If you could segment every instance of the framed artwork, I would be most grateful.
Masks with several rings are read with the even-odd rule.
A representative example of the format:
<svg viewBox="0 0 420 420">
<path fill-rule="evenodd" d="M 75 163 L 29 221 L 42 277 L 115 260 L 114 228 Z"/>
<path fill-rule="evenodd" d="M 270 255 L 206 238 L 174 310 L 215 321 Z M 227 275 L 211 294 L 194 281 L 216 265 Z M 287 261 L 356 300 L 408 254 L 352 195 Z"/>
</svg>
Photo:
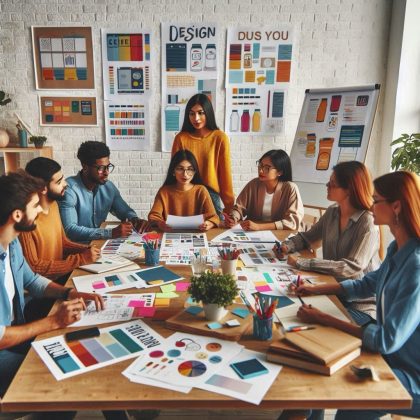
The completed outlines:
<svg viewBox="0 0 420 420">
<path fill-rule="evenodd" d="M 35 76 L 36 90 L 51 89 L 94 89 L 94 69 L 92 35 L 92 27 L 36 27 L 32 26 L 32 32 L 33 52 Z"/>
<path fill-rule="evenodd" d="M 40 120 L 40 126 L 97 126 L 97 114 L 96 97 L 76 97 L 70 96 L 66 97 L 56 96 L 39 96 Z"/>
</svg>

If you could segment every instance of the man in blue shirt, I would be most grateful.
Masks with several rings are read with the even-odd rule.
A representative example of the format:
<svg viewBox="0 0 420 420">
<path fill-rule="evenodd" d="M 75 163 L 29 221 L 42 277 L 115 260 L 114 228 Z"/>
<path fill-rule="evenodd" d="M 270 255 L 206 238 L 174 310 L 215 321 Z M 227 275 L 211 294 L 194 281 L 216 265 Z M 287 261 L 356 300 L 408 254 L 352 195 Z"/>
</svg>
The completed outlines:
<svg viewBox="0 0 420 420">
<path fill-rule="evenodd" d="M 85 307 L 85 300 L 94 300 L 98 310 L 103 309 L 103 300 L 99 295 L 86 293 L 78 293 L 74 288 L 67 288 L 53 282 L 33 272 L 24 259 L 18 238 L 19 232 L 30 231 L 36 228 L 35 219 L 42 210 L 38 194 L 46 186 L 41 180 L 34 178 L 22 171 L 0 177 L 0 326 L 0 397 L 2 397 L 29 349 L 30 340 L 37 335 L 50 331 L 63 328 L 80 319 L 80 313 Z M 58 306 L 56 311 L 47 317 L 27 324 L 24 315 L 24 288 L 34 297 L 44 297 L 64 300 Z"/>
<path fill-rule="evenodd" d="M 89 242 L 96 239 L 105 239 L 123 237 L 130 235 L 133 228 L 141 233 L 147 229 L 149 225 L 147 221 L 139 219 L 134 211 L 122 198 L 117 188 L 108 178 L 114 167 L 109 158 L 110 151 L 106 144 L 96 141 L 86 141 L 80 145 L 77 155 L 82 165 L 82 170 L 75 176 L 67 178 L 68 188 L 63 198 L 59 200 L 60 213 L 65 232 L 71 240 L 79 242 Z M 109 212 L 118 218 L 121 222 L 118 226 L 112 229 L 99 227 L 107 218 Z"/>
</svg>

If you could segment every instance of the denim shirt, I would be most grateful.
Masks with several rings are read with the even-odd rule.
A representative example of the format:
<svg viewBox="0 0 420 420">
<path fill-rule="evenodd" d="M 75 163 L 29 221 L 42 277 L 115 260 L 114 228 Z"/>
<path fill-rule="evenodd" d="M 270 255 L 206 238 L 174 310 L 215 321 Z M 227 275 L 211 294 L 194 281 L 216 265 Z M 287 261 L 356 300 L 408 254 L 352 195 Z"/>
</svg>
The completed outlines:
<svg viewBox="0 0 420 420">
<path fill-rule="evenodd" d="M 362 339 L 364 347 L 382 354 L 390 366 L 402 374 L 412 393 L 420 395 L 420 360 L 419 356 L 420 340 L 420 240 L 412 238 L 401 249 L 397 249 L 397 245 L 394 240 L 388 248 L 387 255 L 379 269 L 366 275 L 363 279 L 358 281 L 348 280 L 340 283 L 346 294 L 347 299 L 351 299 L 376 295 L 377 315 L 377 324 L 370 324 L 364 329 Z"/>
<path fill-rule="evenodd" d="M 31 296 L 38 297 L 42 297 L 45 289 L 51 281 L 33 272 L 27 263 L 23 255 L 20 243 L 17 238 L 9 244 L 10 264 L 14 282 L 15 292 L 20 302 L 15 315 L 14 324 L 22 324 L 25 322 L 23 314 L 24 304 L 24 289 L 28 290 Z M 0 339 L 3 337 L 6 327 L 11 326 L 12 322 L 11 317 L 12 310 L 11 306 L 5 285 L 5 263 L 6 253 L 0 244 Z"/>
<path fill-rule="evenodd" d="M 137 216 L 134 210 L 124 201 L 115 185 L 111 181 L 107 181 L 104 185 L 99 185 L 92 191 L 86 188 L 80 174 L 67 178 L 68 187 L 64 196 L 58 201 L 62 223 L 67 235 L 71 240 L 79 242 L 89 242 L 96 239 L 108 239 L 112 237 L 112 229 L 107 228 L 105 229 L 99 227 L 106 219 L 109 212 L 122 221 L 133 218 Z"/>
</svg>

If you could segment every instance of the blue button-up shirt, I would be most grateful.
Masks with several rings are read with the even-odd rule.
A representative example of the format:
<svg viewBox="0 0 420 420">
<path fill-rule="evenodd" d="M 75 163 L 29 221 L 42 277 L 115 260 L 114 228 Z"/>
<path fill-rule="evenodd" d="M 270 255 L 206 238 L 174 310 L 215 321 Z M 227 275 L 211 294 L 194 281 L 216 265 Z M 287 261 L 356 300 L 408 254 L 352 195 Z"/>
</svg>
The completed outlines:
<svg viewBox="0 0 420 420">
<path fill-rule="evenodd" d="M 16 239 L 9 244 L 10 263 L 15 289 L 15 293 L 18 299 L 19 304 L 15 315 L 14 324 L 21 324 L 25 322 L 23 314 L 24 304 L 24 289 L 28 290 L 31 295 L 35 297 L 43 297 L 45 289 L 51 281 L 33 272 L 23 256 L 20 242 Z M 11 316 L 12 312 L 12 303 L 9 298 L 5 285 L 5 263 L 6 251 L 0 246 L 0 339 L 3 337 L 6 327 L 11 326 L 12 322 Z M 0 352 L 0 360 L 1 358 L 1 350 Z"/>
<path fill-rule="evenodd" d="M 409 389 L 413 394 L 420 394 L 420 360 L 419 356 L 420 342 L 420 239 L 410 239 L 401 249 L 397 249 L 397 245 L 395 241 L 390 244 L 386 257 L 379 269 L 366 275 L 361 281 L 346 280 L 340 283 L 345 291 L 348 300 L 376 295 L 377 315 L 377 324 L 370 324 L 364 329 L 362 339 L 365 347 L 383 354 L 388 363 L 400 379 Z"/>
<path fill-rule="evenodd" d="M 106 219 L 109 212 L 122 221 L 133 218 L 137 216 L 135 212 L 122 198 L 117 188 L 111 181 L 107 181 L 104 185 L 99 185 L 92 191 L 86 188 L 80 174 L 66 179 L 68 186 L 64 197 L 58 201 L 62 223 L 67 235 L 71 240 L 81 242 L 89 242 L 96 239 L 107 239 L 112 237 L 112 229 L 106 228 L 100 228 L 100 226 Z"/>
</svg>

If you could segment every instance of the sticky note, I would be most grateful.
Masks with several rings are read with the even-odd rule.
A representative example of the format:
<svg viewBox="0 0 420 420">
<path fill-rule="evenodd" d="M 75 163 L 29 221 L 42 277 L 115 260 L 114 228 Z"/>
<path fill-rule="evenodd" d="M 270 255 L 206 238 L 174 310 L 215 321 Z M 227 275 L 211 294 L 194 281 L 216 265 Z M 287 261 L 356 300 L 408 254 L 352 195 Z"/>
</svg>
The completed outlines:
<svg viewBox="0 0 420 420">
<path fill-rule="evenodd" d="M 168 284 L 160 286 L 162 292 L 165 293 L 172 292 L 176 290 L 176 288 L 175 284 L 171 283 L 169 284 Z"/>
<path fill-rule="evenodd" d="M 100 281 L 95 281 L 97 282 L 93 282 L 92 285 L 93 289 L 99 289 L 106 288 L 106 286 L 104 282 Z"/>
<path fill-rule="evenodd" d="M 162 299 L 155 299 L 154 305 L 157 306 L 169 306 L 170 304 L 170 299 L 166 298 L 164 299 L 160 298 Z"/>
<path fill-rule="evenodd" d="M 140 308 L 136 308 L 135 314 L 137 315 L 135 316 L 146 317 L 153 317 L 156 311 L 156 308 L 154 307 L 144 307 Z"/>
<path fill-rule="evenodd" d="M 217 322 L 211 322 L 213 323 L 208 323 L 207 326 L 209 329 L 215 330 L 213 329 L 218 329 L 222 328 L 222 324 L 221 324 Z"/>
<path fill-rule="evenodd" d="M 188 288 L 190 283 L 186 282 L 177 282 L 176 285 L 176 291 L 183 292 L 183 291 L 187 291 Z"/>
<path fill-rule="evenodd" d="M 179 296 L 177 293 L 173 292 L 168 292 L 164 293 L 156 293 L 155 297 L 157 298 L 155 299 L 168 299 L 175 298 Z"/>
<path fill-rule="evenodd" d="M 261 286 L 256 286 L 256 290 L 259 292 L 263 292 L 272 291 L 271 287 L 270 286 L 266 284 L 267 285 Z"/>
<path fill-rule="evenodd" d="M 196 315 L 203 311 L 203 308 L 198 306 L 190 306 L 184 311 L 193 315 Z"/>
<path fill-rule="evenodd" d="M 241 325 L 239 321 L 235 319 L 231 319 L 233 320 L 227 320 L 225 324 L 230 327 L 240 326 Z"/>
<path fill-rule="evenodd" d="M 146 284 L 153 285 L 158 285 L 164 283 L 164 281 L 162 280 L 151 280 L 146 282 L 148 283 Z"/>
<path fill-rule="evenodd" d="M 246 318 L 249 314 L 250 313 L 248 309 L 242 308 L 234 308 L 236 309 L 232 310 L 232 314 L 236 315 L 242 318 Z"/>
<path fill-rule="evenodd" d="M 128 307 L 135 307 L 140 308 L 145 306 L 145 301 L 141 300 L 132 300 L 128 302 Z"/>
</svg>

